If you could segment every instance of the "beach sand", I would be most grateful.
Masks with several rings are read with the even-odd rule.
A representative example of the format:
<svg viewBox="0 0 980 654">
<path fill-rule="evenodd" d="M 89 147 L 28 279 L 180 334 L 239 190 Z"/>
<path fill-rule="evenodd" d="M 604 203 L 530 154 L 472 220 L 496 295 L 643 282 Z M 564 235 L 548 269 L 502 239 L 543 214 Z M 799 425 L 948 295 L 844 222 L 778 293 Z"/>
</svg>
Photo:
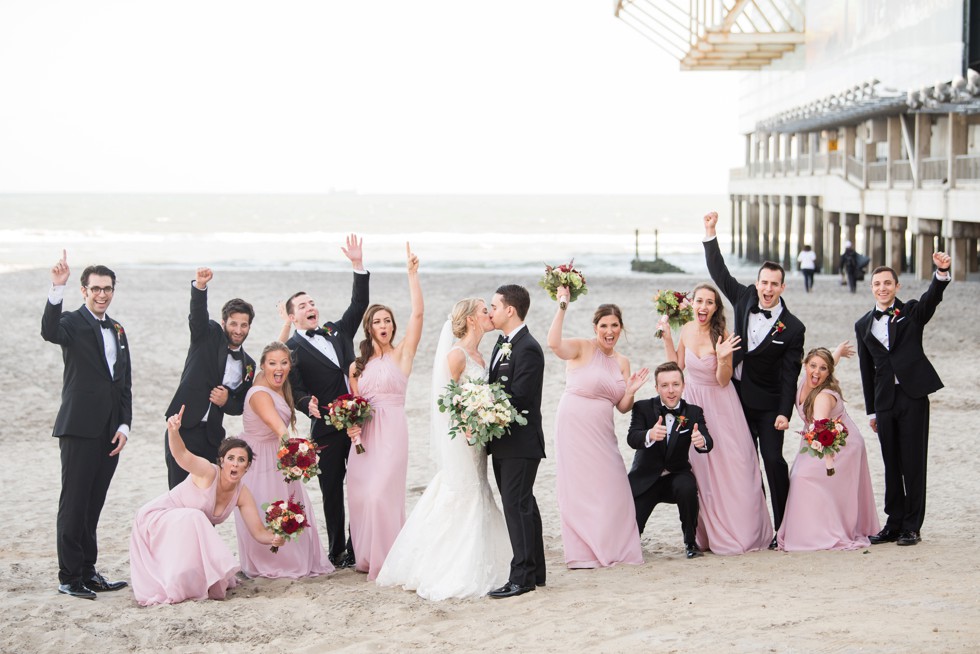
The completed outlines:
<svg viewBox="0 0 980 654">
<path fill-rule="evenodd" d="M 739 556 L 686 560 L 675 506 L 657 507 L 643 537 L 644 565 L 570 571 L 563 566 L 553 458 L 542 462 L 535 489 L 542 515 L 549 576 L 547 587 L 514 599 L 428 602 L 407 591 L 378 588 L 350 569 L 312 580 L 247 580 L 224 601 L 188 602 L 173 606 L 137 607 L 130 589 L 85 601 L 58 595 L 55 519 L 60 489 L 58 442 L 49 436 L 61 395 L 61 349 L 40 339 L 40 318 L 49 278 L 47 270 L 37 269 L 0 275 L 8 291 L 0 389 L 7 418 L 0 429 L 0 483 L 8 515 L 0 538 L 1 652 L 161 652 L 482 651 L 831 652 L 976 651 L 980 638 L 977 565 L 980 450 L 973 439 L 980 419 L 976 346 L 980 284 L 953 283 L 927 330 L 926 350 L 947 387 L 933 396 L 928 507 L 922 543 L 915 547 L 877 546 L 854 552 L 785 553 L 765 551 Z M 121 457 L 99 528 L 99 568 L 110 579 L 129 579 L 128 547 L 131 522 L 138 507 L 167 490 L 163 457 L 164 411 L 177 384 L 188 347 L 187 306 L 193 270 L 121 269 L 110 315 L 124 325 L 132 348 L 134 411 L 132 436 Z M 407 397 L 410 431 L 408 506 L 410 511 L 434 471 L 427 455 L 430 370 L 438 332 L 454 300 L 470 295 L 489 297 L 498 283 L 519 282 L 532 289 L 529 329 L 544 346 L 555 306 L 533 280 L 500 274 L 427 274 L 422 263 L 427 322 Z M 301 288 L 314 295 L 324 318 L 338 318 L 349 300 L 350 274 L 217 271 L 210 288 L 212 317 L 228 297 L 241 296 L 254 303 L 258 314 L 245 348 L 255 355 L 280 331 L 274 302 Z M 636 368 L 661 363 L 663 348 L 653 336 L 652 294 L 659 288 L 691 289 L 701 276 L 651 277 L 590 277 L 590 293 L 569 308 L 566 335 L 590 336 L 592 311 L 601 301 L 621 304 L 628 331 L 619 346 Z M 853 339 L 853 322 L 872 305 L 866 286 L 853 296 L 832 276 L 817 276 L 815 293 L 805 295 L 800 276 L 792 276 L 783 298 L 807 326 L 806 348 Z M 880 451 L 865 418 L 857 360 L 852 358 L 838 368 L 848 407 L 865 436 L 879 512 L 884 492 Z M 544 426 L 549 456 L 553 453 L 554 410 L 563 388 L 564 364 L 546 351 Z M 397 319 L 407 318 L 407 285 L 403 274 L 373 274 L 370 299 L 393 306 Z M 921 294 L 927 284 L 906 277 L 899 295 L 906 301 Z M 624 441 L 629 415 L 616 417 L 625 466 L 633 457 Z M 798 437 L 788 432 L 783 454 L 791 463 L 798 448 Z M 232 520 L 217 528 L 232 550 L 236 549 Z M 66 307 L 78 308 L 81 295 L 69 288 Z M 226 419 L 229 436 L 240 432 L 241 418 Z M 307 488 L 319 507 L 319 489 L 314 482 Z M 494 339 L 488 335 L 481 349 L 488 355 Z M 652 380 L 640 395 L 653 395 Z M 76 261 L 71 279 L 82 270 Z M 794 415 L 791 429 L 802 427 Z"/>
</svg>

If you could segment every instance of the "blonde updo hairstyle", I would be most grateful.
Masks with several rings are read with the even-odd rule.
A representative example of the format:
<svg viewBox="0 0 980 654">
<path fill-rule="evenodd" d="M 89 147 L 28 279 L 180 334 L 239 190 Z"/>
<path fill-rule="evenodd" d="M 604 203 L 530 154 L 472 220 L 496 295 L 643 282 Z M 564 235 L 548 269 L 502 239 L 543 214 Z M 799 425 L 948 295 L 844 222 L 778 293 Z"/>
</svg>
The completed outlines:
<svg viewBox="0 0 980 654">
<path fill-rule="evenodd" d="M 466 333 L 468 326 L 467 319 L 475 313 L 479 306 L 485 302 L 482 298 L 466 298 L 457 302 L 454 306 L 450 315 L 450 319 L 453 336 L 458 339 L 462 338 Z"/>
</svg>

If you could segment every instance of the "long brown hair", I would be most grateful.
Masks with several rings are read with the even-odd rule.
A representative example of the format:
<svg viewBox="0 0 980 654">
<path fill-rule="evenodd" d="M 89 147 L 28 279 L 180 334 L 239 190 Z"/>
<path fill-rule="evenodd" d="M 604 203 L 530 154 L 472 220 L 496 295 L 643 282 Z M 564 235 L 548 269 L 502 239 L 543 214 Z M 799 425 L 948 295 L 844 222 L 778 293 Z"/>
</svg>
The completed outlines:
<svg viewBox="0 0 980 654">
<path fill-rule="evenodd" d="M 283 382 L 282 390 L 284 398 L 290 410 L 290 429 L 295 432 L 296 426 L 296 414 L 294 401 L 288 375 L 287 375 Z M 291 353 L 287 346 L 281 342 L 274 341 L 265 346 L 261 354 L 260 361 L 260 366 L 264 364 L 268 355 L 273 352 L 285 352 L 290 359 L 292 366 L 292 360 Z"/>
<path fill-rule="evenodd" d="M 826 348 L 822 347 L 818 347 L 810 350 L 804 359 L 804 368 L 812 358 L 816 356 L 824 360 L 828 368 L 828 376 L 824 382 L 810 391 L 804 400 L 803 407 L 804 416 L 807 423 L 813 421 L 813 405 L 817 396 L 824 390 L 828 389 L 837 393 L 843 402 L 844 398 L 838 380 L 834 377 L 835 367 L 832 353 Z M 807 374 L 804 369 L 803 374 Z"/>
<path fill-rule="evenodd" d="M 692 305 L 695 296 L 699 290 L 707 290 L 714 294 L 716 307 L 715 313 L 713 314 L 709 323 L 709 330 L 711 337 L 711 345 L 714 350 L 719 339 L 724 337 L 726 330 L 726 324 L 725 311 L 719 291 L 713 285 L 706 283 L 701 283 L 694 287 L 691 293 L 691 299 Z"/>
<path fill-rule="evenodd" d="M 355 371 L 352 377 L 359 378 L 366 364 L 375 353 L 371 331 L 371 326 L 374 316 L 380 311 L 387 311 L 391 317 L 392 323 L 392 329 L 390 343 L 394 343 L 395 336 L 397 329 L 393 311 L 388 306 L 377 304 L 372 304 L 366 311 L 362 323 L 363 331 L 365 337 L 359 345 L 359 356 L 355 358 Z"/>
</svg>

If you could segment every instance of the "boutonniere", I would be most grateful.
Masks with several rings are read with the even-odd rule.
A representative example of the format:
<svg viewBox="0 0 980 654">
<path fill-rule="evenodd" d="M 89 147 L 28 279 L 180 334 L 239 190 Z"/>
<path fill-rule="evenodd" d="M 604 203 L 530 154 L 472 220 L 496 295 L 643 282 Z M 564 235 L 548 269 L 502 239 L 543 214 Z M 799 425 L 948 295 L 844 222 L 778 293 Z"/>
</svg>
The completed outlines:
<svg viewBox="0 0 980 654">
<path fill-rule="evenodd" d="M 772 332 L 769 336 L 774 336 L 782 332 L 785 328 L 785 324 L 781 321 L 777 320 L 775 324 Z"/>
<path fill-rule="evenodd" d="M 676 417 L 676 421 L 679 427 L 683 428 L 684 427 L 685 427 L 688 422 L 688 418 L 683 415 L 681 415 Z"/>
<path fill-rule="evenodd" d="M 245 367 L 245 375 L 244 382 L 252 382 L 254 375 L 254 366 L 251 364 L 247 364 Z"/>
<path fill-rule="evenodd" d="M 886 314 L 890 316 L 889 322 L 893 322 L 900 316 L 901 312 L 897 307 L 893 306 L 886 311 Z"/>
<path fill-rule="evenodd" d="M 505 343 L 501 344 L 500 348 L 501 358 L 504 360 L 509 360 L 512 352 L 512 345 L 509 341 Z"/>
<path fill-rule="evenodd" d="M 324 324 L 323 328 L 326 334 L 326 336 L 331 337 L 335 334 L 335 330 L 334 330 L 329 326 Z"/>
<path fill-rule="evenodd" d="M 121 349 L 125 349 L 125 345 L 123 341 L 124 341 L 125 332 L 122 326 L 118 322 L 114 322 L 113 324 L 117 334 L 117 337 L 119 341 Z"/>
</svg>

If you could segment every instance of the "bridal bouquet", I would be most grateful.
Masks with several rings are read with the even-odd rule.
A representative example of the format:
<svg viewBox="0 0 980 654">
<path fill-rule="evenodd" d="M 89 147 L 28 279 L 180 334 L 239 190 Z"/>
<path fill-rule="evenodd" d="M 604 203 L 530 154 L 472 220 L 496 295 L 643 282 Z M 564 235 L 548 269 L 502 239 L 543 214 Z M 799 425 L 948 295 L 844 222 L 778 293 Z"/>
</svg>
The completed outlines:
<svg viewBox="0 0 980 654">
<path fill-rule="evenodd" d="M 262 505 L 265 515 L 265 519 L 268 527 L 274 534 L 282 536 L 285 540 L 292 540 L 299 537 L 306 525 L 305 506 L 291 496 L 288 500 L 280 500 Z M 277 553 L 279 548 L 271 545 L 270 549 L 273 553 Z"/>
<path fill-rule="evenodd" d="M 546 264 L 544 277 L 539 281 L 539 285 L 548 292 L 552 300 L 557 300 L 557 289 L 564 286 L 568 287 L 570 292 L 569 302 L 573 302 L 580 296 L 588 293 L 584 275 L 573 267 L 574 259 L 567 264 L 563 264 L 555 267 Z M 562 309 L 567 307 L 564 301 L 560 304 Z"/>
<path fill-rule="evenodd" d="M 827 476 L 835 475 L 834 462 L 834 457 L 846 443 L 848 432 L 842 422 L 826 418 L 814 421 L 808 428 L 801 432 L 805 441 L 800 451 L 825 460 L 827 471 Z"/>
<path fill-rule="evenodd" d="M 371 414 L 372 408 L 369 402 L 363 397 L 350 394 L 344 394 L 328 404 L 326 418 L 336 429 L 341 430 L 347 429 L 355 425 L 362 425 Z M 366 452 L 360 441 L 360 437 L 356 437 L 354 441 L 356 453 L 360 454 Z"/>
<path fill-rule="evenodd" d="M 670 327 L 680 327 L 694 319 L 693 307 L 685 293 L 669 290 L 658 290 L 653 299 L 657 311 L 661 316 L 654 336 L 658 338 L 662 337 L 664 330 Z"/>
<path fill-rule="evenodd" d="M 439 411 L 449 413 L 451 427 L 449 431 L 450 437 L 454 438 L 459 433 L 468 434 L 467 440 L 470 445 L 484 445 L 494 438 L 499 438 L 509 432 L 511 423 L 526 425 L 528 420 L 514 408 L 501 384 L 470 379 L 462 383 L 450 380 L 443 395 L 438 398 Z"/>
<path fill-rule="evenodd" d="M 282 471 L 287 484 L 295 480 L 302 480 L 304 484 L 319 474 L 318 459 L 316 452 L 316 445 L 308 439 L 300 438 L 289 438 L 284 434 L 282 438 L 281 445 L 277 453 L 277 469 Z"/>
</svg>

